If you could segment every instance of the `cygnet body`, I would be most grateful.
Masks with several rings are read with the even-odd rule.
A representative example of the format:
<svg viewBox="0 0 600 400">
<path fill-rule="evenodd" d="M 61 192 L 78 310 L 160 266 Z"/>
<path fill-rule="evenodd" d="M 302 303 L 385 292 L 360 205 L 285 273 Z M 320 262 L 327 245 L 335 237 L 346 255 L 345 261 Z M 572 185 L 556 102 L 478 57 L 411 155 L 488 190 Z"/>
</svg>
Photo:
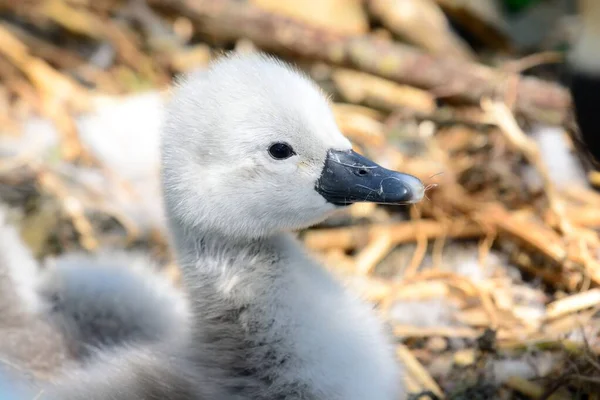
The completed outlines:
<svg viewBox="0 0 600 400">
<path fill-rule="evenodd" d="M 181 291 L 176 290 L 154 266 L 152 262 L 141 254 L 107 249 L 93 256 L 71 253 L 65 254 L 42 269 L 22 241 L 16 229 L 5 221 L 5 209 L 0 206 L 0 398 L 13 400 L 39 398 L 54 399 L 117 399 L 140 398 L 143 376 L 130 366 L 143 365 L 142 370 L 162 371 L 165 378 L 172 371 L 185 378 L 185 368 L 172 368 L 170 360 L 178 351 L 160 352 L 174 341 L 179 345 L 188 339 L 189 319 L 187 302 Z M 161 387 L 166 388 L 177 384 L 179 377 L 170 377 Z M 164 389 L 165 398 L 178 391 Z M 150 369 L 153 362 L 162 368 Z M 122 385 L 111 386 L 116 382 L 122 381 Z"/>
<path fill-rule="evenodd" d="M 149 257 L 137 252 L 128 252 L 112 249 L 103 249 L 92 256 L 79 253 L 66 253 L 47 265 L 39 275 L 35 290 L 42 304 L 43 317 L 57 330 L 69 345 L 72 358 L 79 362 L 86 362 L 102 351 L 123 345 L 143 345 L 166 340 L 171 337 L 179 338 L 187 333 L 189 317 L 188 307 L 185 297 L 172 284 Z"/>
<path fill-rule="evenodd" d="M 311 226 L 342 207 L 360 201 L 395 204 L 419 202 L 423 195 L 423 184 L 414 177 L 385 169 L 351 150 L 351 143 L 339 132 L 327 100 L 315 84 L 299 72 L 273 58 L 259 54 L 224 56 L 204 71 L 195 73 L 179 81 L 168 106 L 162 141 L 162 184 L 171 238 L 182 273 L 190 309 L 189 328 L 176 335 L 163 335 L 150 343 L 126 345 L 97 353 L 95 362 L 67 374 L 65 379 L 46 388 L 44 399 L 255 399 L 397 400 L 406 396 L 391 339 L 372 307 L 347 290 L 307 254 L 291 232 Z"/>
<path fill-rule="evenodd" d="M 169 226 L 193 309 L 195 340 L 216 344 L 227 357 L 215 354 L 215 360 L 234 382 L 242 382 L 239 392 L 247 399 L 398 399 L 403 392 L 401 374 L 388 336 L 372 308 L 344 288 L 307 254 L 290 232 L 315 224 L 342 206 L 358 201 L 388 203 L 415 202 L 423 197 L 423 186 L 415 177 L 387 170 L 353 152 L 350 143 L 339 131 L 326 98 L 312 81 L 279 61 L 259 54 L 222 58 L 207 70 L 184 79 L 174 93 L 168 109 L 162 144 L 162 180 Z"/>
</svg>

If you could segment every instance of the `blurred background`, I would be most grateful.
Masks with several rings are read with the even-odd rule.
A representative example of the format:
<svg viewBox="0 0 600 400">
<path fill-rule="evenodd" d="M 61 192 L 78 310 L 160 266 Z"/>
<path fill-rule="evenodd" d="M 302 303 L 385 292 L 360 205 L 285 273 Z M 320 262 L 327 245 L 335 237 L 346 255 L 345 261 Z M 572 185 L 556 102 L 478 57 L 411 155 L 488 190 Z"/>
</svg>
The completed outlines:
<svg viewBox="0 0 600 400">
<path fill-rule="evenodd" d="M 541 399 L 599 398 L 600 380 L 600 288 L 600 196 L 594 188 L 600 184 L 600 175 L 576 152 L 573 139 L 574 124 L 569 94 L 565 88 L 564 57 L 579 27 L 575 3 L 567 0 L 1 0 L 0 5 L 0 201 L 32 252 L 41 262 L 70 251 L 94 252 L 105 247 L 146 251 L 164 266 L 169 280 L 179 278 L 166 240 L 158 178 L 158 141 L 163 105 L 175 76 L 204 66 L 226 51 L 267 51 L 300 66 L 330 94 L 339 126 L 358 149 L 385 166 L 415 175 L 429 185 L 425 201 L 412 207 L 352 206 L 327 222 L 301 233 L 305 245 L 345 282 L 372 302 L 389 322 L 397 339 L 399 357 L 407 366 L 406 382 L 415 398 L 487 399 L 492 398 Z"/>
</svg>

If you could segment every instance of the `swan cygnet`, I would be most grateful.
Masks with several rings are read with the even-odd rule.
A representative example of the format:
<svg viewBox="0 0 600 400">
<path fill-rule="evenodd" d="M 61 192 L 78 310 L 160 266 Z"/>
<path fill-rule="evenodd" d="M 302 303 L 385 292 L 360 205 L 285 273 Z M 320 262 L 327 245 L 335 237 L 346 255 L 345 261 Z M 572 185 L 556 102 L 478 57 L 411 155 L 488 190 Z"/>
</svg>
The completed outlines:
<svg viewBox="0 0 600 400">
<path fill-rule="evenodd" d="M 350 142 L 338 129 L 328 101 L 318 86 L 303 74 L 278 60 L 262 54 L 224 56 L 205 71 L 194 73 L 180 81 L 168 106 L 162 141 L 162 183 L 169 228 L 191 304 L 194 340 L 215 345 L 215 354 L 210 356 L 230 380 L 222 383 L 247 399 L 357 399 L 389 400 L 403 398 L 402 377 L 390 339 L 373 309 L 348 291 L 306 253 L 291 232 L 314 225 L 341 208 L 356 202 L 391 204 L 415 203 L 423 199 L 424 185 L 415 177 L 386 169 L 353 151 Z"/>
<path fill-rule="evenodd" d="M 600 142 L 597 136 L 600 131 L 600 119 L 598 115 L 598 107 L 600 101 L 600 3 L 596 0 L 578 0 L 580 24 L 581 29 L 568 55 L 567 68 L 570 82 L 569 89 L 572 97 L 576 120 L 578 126 L 581 139 L 586 148 L 582 150 L 591 155 L 590 160 L 600 167 Z"/>
<path fill-rule="evenodd" d="M 44 304 L 44 315 L 58 329 L 69 344 L 74 357 L 79 361 L 93 359 L 102 351 L 123 345 L 151 343 L 186 334 L 189 317 L 187 304 L 182 293 L 171 284 L 151 259 L 141 253 L 104 249 L 93 255 L 68 253 L 59 257 L 40 274 L 37 292 Z"/>
<path fill-rule="evenodd" d="M 0 399 L 33 399 L 41 391 L 49 391 L 43 398 L 62 399 L 120 399 L 135 398 L 141 391 L 135 387 L 130 375 L 126 375 L 124 384 L 111 394 L 109 377 L 115 382 L 122 378 L 119 366 L 143 364 L 147 369 L 155 359 L 165 371 L 157 367 L 152 372 L 162 371 L 164 376 L 181 369 L 170 367 L 169 359 L 177 353 L 170 349 L 168 355 L 159 356 L 162 347 L 158 343 L 171 346 L 169 342 L 186 340 L 189 329 L 189 318 L 187 302 L 183 293 L 170 284 L 150 260 L 141 254 L 106 249 L 92 256 L 83 254 L 69 253 L 58 257 L 55 262 L 41 268 L 21 239 L 16 229 L 5 221 L 6 210 L 0 206 Z M 182 387 L 177 376 L 167 380 Z M 100 392 L 91 394 L 94 385 L 103 388 Z M 91 389 L 85 386 L 86 378 L 92 382 Z M 62 395 L 63 388 L 68 389 L 68 397 Z M 123 388 L 131 390 L 130 397 Z M 178 393 L 176 388 L 168 393 Z"/>
<path fill-rule="evenodd" d="M 145 345 L 132 345 L 98 352 L 93 363 L 67 374 L 65 379 L 45 389 L 44 399 L 112 399 L 187 399 L 396 400 L 406 396 L 391 340 L 373 309 L 339 283 L 306 253 L 291 232 L 316 224 L 340 208 L 361 201 L 395 205 L 420 202 L 425 188 L 417 178 L 387 169 L 352 151 L 351 144 L 338 130 L 328 102 L 318 86 L 301 73 L 274 58 L 260 54 L 226 56 L 212 63 L 208 69 L 193 73 L 179 81 L 168 104 L 162 138 L 162 184 L 171 239 L 180 266 L 191 313 L 189 335 L 177 335 Z"/>
<path fill-rule="evenodd" d="M 149 259 L 138 253 L 105 250 L 94 256 L 70 253 L 59 257 L 42 271 L 37 271 L 38 277 L 22 283 L 24 294 L 0 292 L 0 305 L 11 305 L 0 317 L 0 398 L 61 400 L 200 399 L 222 398 L 211 394 L 209 384 L 197 390 L 196 386 L 209 377 L 216 382 L 212 368 L 197 376 L 202 366 L 187 364 L 186 347 L 181 344 L 189 342 L 190 319 L 187 301 L 183 293 L 170 284 Z M 15 288 L 20 278 L 19 274 L 1 274 L 0 284 L 9 283 Z M 22 315 L 16 315 L 20 305 L 27 304 L 25 293 L 31 296 L 36 306 L 22 311 Z M 4 265 L 0 265 L 2 272 L 13 272 Z M 0 229 L 0 237 L 4 237 L 7 231 Z M 26 266 L 21 258 L 19 265 Z"/>
</svg>

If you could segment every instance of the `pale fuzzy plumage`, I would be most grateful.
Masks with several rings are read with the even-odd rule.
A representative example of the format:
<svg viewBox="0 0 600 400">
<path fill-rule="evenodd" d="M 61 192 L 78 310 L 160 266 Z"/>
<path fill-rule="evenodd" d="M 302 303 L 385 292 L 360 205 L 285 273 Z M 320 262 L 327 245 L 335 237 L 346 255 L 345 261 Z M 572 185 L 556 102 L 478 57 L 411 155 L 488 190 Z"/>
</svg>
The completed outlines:
<svg viewBox="0 0 600 400">
<path fill-rule="evenodd" d="M 22 379 L 20 374 L 15 374 L 15 372 L 0 365 L 0 399 L 5 400 L 19 400 L 24 399 L 30 400 L 35 398 L 36 393 L 35 389 Z"/>
<path fill-rule="evenodd" d="M 92 398 L 111 399 L 127 387 L 134 391 L 136 378 L 143 385 L 144 376 L 126 372 L 141 364 L 146 368 L 154 363 L 156 372 L 178 371 L 183 383 L 186 378 L 187 365 L 184 358 L 171 360 L 178 350 L 164 356 L 166 352 L 158 343 L 181 342 L 183 337 L 189 334 L 189 320 L 187 299 L 181 291 L 174 288 L 149 259 L 140 254 L 106 250 L 94 256 L 79 254 L 68 254 L 42 269 L 22 242 L 16 229 L 5 222 L 5 209 L 0 208 L 0 395 L 12 393 L 15 399 L 32 399 L 43 389 L 44 398 L 67 399 Z M 126 383 L 110 392 L 117 377 Z M 45 382 L 59 381 L 57 386 L 45 387 Z M 161 394 L 162 384 L 152 389 Z M 182 368 L 170 368 L 175 362 Z M 149 385 L 145 385 L 145 390 L 151 390 Z"/>
<path fill-rule="evenodd" d="M 59 258 L 45 269 L 38 285 L 38 291 L 44 301 L 46 314 L 60 329 L 73 347 L 72 351 L 80 358 L 84 358 L 96 349 L 118 346 L 124 343 L 151 343 L 173 337 L 181 337 L 188 333 L 188 310 L 186 300 L 181 292 L 177 290 L 159 270 L 152 260 L 142 254 L 105 249 L 94 256 L 79 254 L 68 254 Z"/>
<path fill-rule="evenodd" d="M 197 325 L 196 333 L 202 342 L 216 343 L 218 348 L 216 363 L 236 381 L 242 379 L 244 387 L 241 393 L 248 399 L 399 399 L 401 376 L 384 330 L 371 308 L 343 288 L 329 274 L 306 255 L 291 236 L 281 236 L 237 248 L 212 242 L 205 247 L 198 261 L 185 267 L 186 281 L 193 298 Z"/>
<path fill-rule="evenodd" d="M 207 71 L 193 75 L 182 81 L 168 109 L 163 138 L 163 186 L 168 219 L 196 319 L 196 337 L 201 341 L 216 343 L 222 355 L 232 354 L 216 361 L 233 378 L 242 378 L 247 382 L 241 392 L 249 399 L 399 399 L 402 392 L 400 372 L 389 339 L 371 307 L 361 302 L 330 277 L 324 269 L 305 254 L 297 241 L 284 231 L 299 229 L 325 219 L 335 208 L 314 191 L 329 149 L 350 149 L 350 143 L 338 130 L 326 99 L 312 82 L 280 62 L 262 55 L 255 55 L 222 58 Z M 272 142 L 288 142 L 298 154 L 284 161 L 272 159 L 266 151 Z"/>
<path fill-rule="evenodd" d="M 63 371 L 63 378 L 44 388 L 40 400 L 164 400 L 242 400 L 219 387 L 218 383 L 223 381 L 220 371 L 208 361 L 207 363 L 195 362 L 200 346 L 187 348 L 180 342 L 167 341 L 150 345 L 135 345 L 101 350 L 95 356 L 94 361 L 85 366 Z"/>
<path fill-rule="evenodd" d="M 172 100 L 168 106 L 162 144 L 163 182 L 163 190 L 171 217 L 182 219 L 188 226 L 201 226 L 205 233 L 213 231 L 226 237 L 254 237 L 272 234 L 313 224 L 335 208 L 313 189 L 324 164 L 327 149 L 351 149 L 351 143 L 340 133 L 326 99 L 312 81 L 276 60 L 253 55 L 243 57 L 225 58 L 218 61 L 208 71 L 201 71 L 183 79 L 172 95 Z M 298 155 L 283 161 L 273 160 L 266 151 L 273 141 L 284 141 L 292 145 Z"/>
<path fill-rule="evenodd" d="M 304 251 L 290 232 L 323 220 L 336 209 L 314 190 L 324 165 L 328 149 L 350 149 L 350 142 L 339 132 L 325 97 L 311 81 L 275 59 L 256 54 L 221 58 L 206 71 L 196 73 L 181 81 L 168 107 L 162 142 L 163 188 L 169 226 L 190 301 L 191 335 L 165 335 L 159 340 L 100 351 L 86 367 L 67 372 L 64 379 L 45 389 L 44 399 L 192 399 L 393 400 L 405 398 L 400 370 L 389 337 L 371 306 L 361 301 L 337 282 Z M 291 144 L 298 154 L 284 161 L 271 159 L 267 151 L 271 143 L 284 141 Z"/>
</svg>

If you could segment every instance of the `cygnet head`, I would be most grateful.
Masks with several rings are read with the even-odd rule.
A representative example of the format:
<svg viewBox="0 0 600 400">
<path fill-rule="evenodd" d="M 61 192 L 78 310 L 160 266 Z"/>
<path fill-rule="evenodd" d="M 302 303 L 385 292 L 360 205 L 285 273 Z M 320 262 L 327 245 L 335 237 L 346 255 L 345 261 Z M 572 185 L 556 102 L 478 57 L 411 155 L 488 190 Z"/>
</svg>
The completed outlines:
<svg viewBox="0 0 600 400">
<path fill-rule="evenodd" d="M 418 202 L 423 198 L 423 184 L 415 177 L 386 169 L 352 151 L 351 144 L 338 129 L 327 98 L 313 81 L 275 58 L 260 54 L 224 56 L 207 69 L 190 75 L 179 81 L 168 106 L 162 141 L 163 187 L 168 215 L 171 221 L 185 229 L 199 228 L 229 237 L 259 238 L 288 230 L 300 229 L 319 222 L 341 207 L 360 201 L 394 204 Z"/>
</svg>

